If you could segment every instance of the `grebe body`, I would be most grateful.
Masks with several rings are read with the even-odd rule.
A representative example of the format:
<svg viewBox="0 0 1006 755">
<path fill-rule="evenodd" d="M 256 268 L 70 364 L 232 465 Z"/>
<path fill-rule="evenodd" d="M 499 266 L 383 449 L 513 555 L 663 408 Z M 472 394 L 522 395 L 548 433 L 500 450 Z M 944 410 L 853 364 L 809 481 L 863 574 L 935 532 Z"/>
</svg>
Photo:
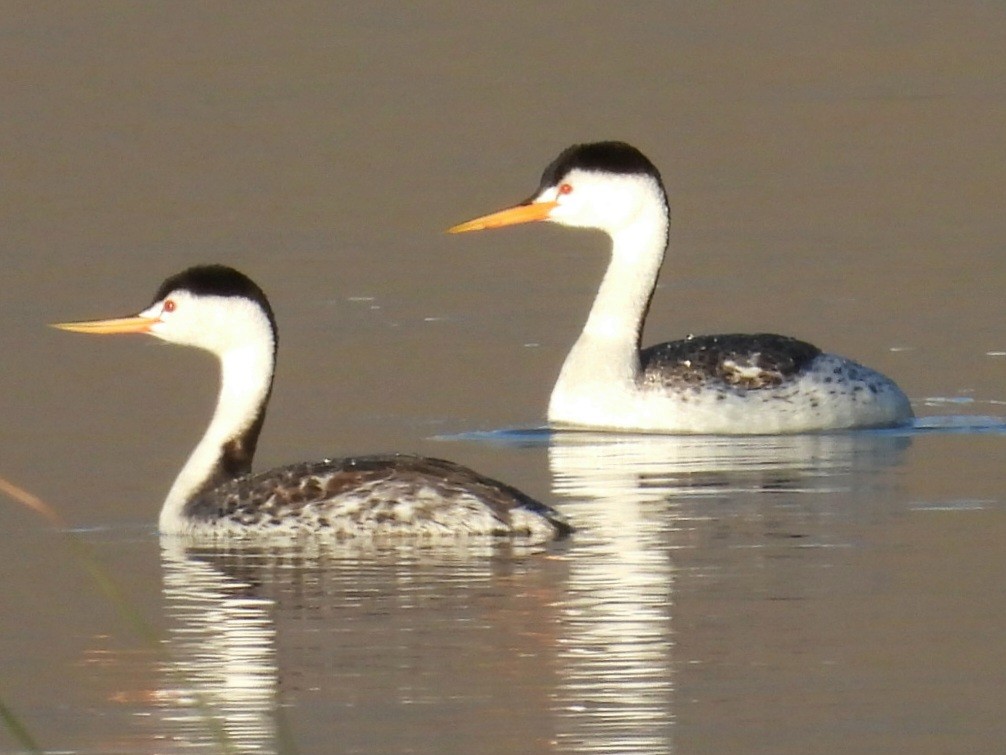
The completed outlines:
<svg viewBox="0 0 1006 755">
<path fill-rule="evenodd" d="M 550 399 L 547 418 L 552 425 L 628 431 L 727 434 L 769 434 L 895 426 L 912 420 L 910 401 L 894 382 L 875 370 L 793 338 L 771 334 L 737 334 L 693 337 L 640 349 L 641 333 L 667 246 L 670 215 L 661 176 L 653 164 L 634 147 L 618 141 L 571 146 L 546 168 L 535 195 L 515 206 L 450 228 L 455 233 L 544 220 L 568 226 L 604 230 L 612 240 L 611 259 L 584 328 L 564 362 Z"/>
<path fill-rule="evenodd" d="M 295 464 L 253 474 L 251 465 L 272 387 L 278 334 L 271 306 L 261 288 L 233 268 L 213 265 L 193 267 L 163 282 L 150 307 L 132 317 L 55 325 L 64 330 L 99 334 L 146 333 L 166 341 L 203 348 L 220 359 L 221 379 L 217 405 L 208 427 L 172 485 L 160 513 L 159 528 L 165 534 L 213 534 L 312 533 L 335 537 L 378 536 L 458 537 L 470 535 L 549 539 L 567 534 L 571 530 L 562 515 L 512 487 L 450 461 L 400 454 L 357 457 Z"/>
</svg>

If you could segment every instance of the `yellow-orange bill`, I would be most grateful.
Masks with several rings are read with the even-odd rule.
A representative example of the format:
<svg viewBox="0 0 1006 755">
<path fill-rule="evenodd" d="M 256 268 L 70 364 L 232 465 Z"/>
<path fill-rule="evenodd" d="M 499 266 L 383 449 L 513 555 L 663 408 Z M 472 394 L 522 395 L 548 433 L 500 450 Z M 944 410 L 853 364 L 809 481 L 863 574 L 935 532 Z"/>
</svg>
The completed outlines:
<svg viewBox="0 0 1006 755">
<path fill-rule="evenodd" d="M 448 233 L 460 233 L 469 231 L 482 230 L 546 219 L 551 211 L 558 204 L 555 202 L 539 202 L 535 203 L 518 205 L 459 224 L 448 229 Z"/>
<path fill-rule="evenodd" d="M 155 318 L 135 316 L 124 318 L 51 324 L 52 327 L 67 331 L 96 334 L 147 333 L 152 325 L 159 321 Z"/>
</svg>

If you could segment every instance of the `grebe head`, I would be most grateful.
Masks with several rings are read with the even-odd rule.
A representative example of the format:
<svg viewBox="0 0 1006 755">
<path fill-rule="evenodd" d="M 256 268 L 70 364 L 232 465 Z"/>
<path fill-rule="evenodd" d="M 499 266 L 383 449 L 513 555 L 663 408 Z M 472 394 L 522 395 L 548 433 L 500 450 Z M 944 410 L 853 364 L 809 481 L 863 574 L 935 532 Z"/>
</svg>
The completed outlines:
<svg viewBox="0 0 1006 755">
<path fill-rule="evenodd" d="M 571 146 L 562 152 L 544 171 L 538 190 L 529 198 L 516 206 L 471 220 L 448 229 L 453 233 L 499 227 L 538 220 L 544 220 L 571 227 L 596 228 L 612 235 L 636 221 L 642 213 L 655 207 L 666 215 L 666 197 L 659 171 L 639 150 L 623 142 L 599 142 Z"/>
<path fill-rule="evenodd" d="M 106 320 L 55 324 L 59 329 L 100 334 L 131 333 L 146 333 L 169 342 L 201 348 L 219 356 L 246 346 L 271 342 L 275 349 L 276 327 L 271 307 L 264 293 L 254 282 L 238 271 L 222 265 L 207 265 L 190 268 L 165 280 L 158 290 L 151 305 L 135 316 Z"/>
<path fill-rule="evenodd" d="M 269 302 L 259 287 L 240 272 L 224 266 L 213 265 L 190 268 L 166 280 L 159 288 L 152 304 L 137 314 L 126 318 L 56 324 L 59 329 L 95 334 L 146 333 L 166 341 L 207 350 L 217 357 L 221 366 L 221 384 L 216 407 L 208 427 L 169 491 L 160 515 L 160 528 L 166 532 L 184 531 L 187 525 L 185 507 L 202 493 L 250 471 L 272 386 L 277 342 L 275 323 Z"/>
</svg>

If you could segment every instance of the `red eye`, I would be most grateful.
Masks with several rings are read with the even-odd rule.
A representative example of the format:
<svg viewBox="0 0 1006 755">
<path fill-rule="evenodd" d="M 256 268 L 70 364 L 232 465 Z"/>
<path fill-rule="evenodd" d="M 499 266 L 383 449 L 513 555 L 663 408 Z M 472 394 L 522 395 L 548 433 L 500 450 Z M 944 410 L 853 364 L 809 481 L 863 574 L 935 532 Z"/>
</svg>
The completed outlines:
<svg viewBox="0 0 1006 755">
<path fill-rule="evenodd" d="M 573 190 L 573 185 L 566 183 L 559 186 L 558 193 L 561 194 L 570 194 Z"/>
<path fill-rule="evenodd" d="M 169 299 L 164 302 L 162 309 L 163 312 L 167 312 L 169 313 L 174 311 L 176 307 L 175 301 Z"/>
</svg>

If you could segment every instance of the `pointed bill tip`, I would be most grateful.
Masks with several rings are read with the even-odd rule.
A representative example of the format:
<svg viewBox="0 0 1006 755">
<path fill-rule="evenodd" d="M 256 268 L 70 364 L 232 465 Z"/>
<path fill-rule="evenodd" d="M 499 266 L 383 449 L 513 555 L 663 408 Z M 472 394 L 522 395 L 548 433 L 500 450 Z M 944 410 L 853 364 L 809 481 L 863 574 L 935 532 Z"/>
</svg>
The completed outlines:
<svg viewBox="0 0 1006 755">
<path fill-rule="evenodd" d="M 446 231 L 452 234 L 496 228 L 529 222 L 545 220 L 556 206 L 557 202 L 536 202 L 515 206 L 479 217 L 451 227 Z"/>
<path fill-rule="evenodd" d="M 464 232 L 484 230 L 488 227 L 480 217 L 448 228 L 446 232 L 452 234 L 464 233 Z"/>
</svg>

